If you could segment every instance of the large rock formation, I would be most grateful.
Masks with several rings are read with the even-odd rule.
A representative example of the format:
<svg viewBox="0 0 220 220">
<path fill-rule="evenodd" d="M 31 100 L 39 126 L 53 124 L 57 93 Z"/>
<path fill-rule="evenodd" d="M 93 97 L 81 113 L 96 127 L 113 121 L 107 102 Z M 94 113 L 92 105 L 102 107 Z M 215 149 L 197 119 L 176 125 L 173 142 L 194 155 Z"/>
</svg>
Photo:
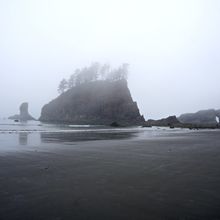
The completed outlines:
<svg viewBox="0 0 220 220">
<path fill-rule="evenodd" d="M 18 120 L 22 121 L 35 120 L 29 113 L 28 110 L 28 104 L 26 101 L 24 104 L 23 102 L 20 106 L 19 111 L 20 109 L 20 114 L 19 114 L 9 117 L 9 119 Z"/>
<path fill-rule="evenodd" d="M 202 110 L 195 113 L 191 113 L 183 114 L 178 118 L 180 122 L 185 123 L 196 124 L 200 125 L 204 125 L 217 124 L 218 123 L 216 119 L 216 117 L 220 117 L 220 110 L 208 109 L 210 110 Z"/>
<path fill-rule="evenodd" d="M 144 123 L 144 117 L 140 115 L 136 102 L 133 102 L 130 92 L 127 86 L 127 80 L 120 80 L 115 82 L 105 81 L 99 81 L 91 82 L 79 85 L 72 88 L 62 94 L 48 104 L 45 105 L 42 109 L 41 116 L 39 120 L 47 122 L 69 123 L 78 124 L 100 124 L 109 125 L 115 122 L 121 125 L 138 125 Z"/>
</svg>

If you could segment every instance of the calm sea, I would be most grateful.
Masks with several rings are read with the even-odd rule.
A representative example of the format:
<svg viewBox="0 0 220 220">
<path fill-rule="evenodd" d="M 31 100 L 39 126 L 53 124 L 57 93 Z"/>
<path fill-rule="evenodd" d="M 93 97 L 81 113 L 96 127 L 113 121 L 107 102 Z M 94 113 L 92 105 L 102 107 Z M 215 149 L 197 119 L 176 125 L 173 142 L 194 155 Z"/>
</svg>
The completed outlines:
<svg viewBox="0 0 220 220">
<path fill-rule="evenodd" d="M 39 121 L 17 122 L 12 120 L 4 119 L 0 119 L 0 150 L 17 149 L 18 146 L 37 146 L 43 143 L 61 143 L 68 144 L 79 141 L 107 140 L 125 139 L 134 138 L 141 139 L 152 138 L 169 135 L 172 133 L 187 132 L 182 129 L 174 129 L 154 127 L 152 128 L 143 128 L 139 126 L 131 127 L 126 127 L 114 128 L 106 126 L 96 125 L 83 125 L 61 124 L 53 124 L 43 123 Z"/>
</svg>

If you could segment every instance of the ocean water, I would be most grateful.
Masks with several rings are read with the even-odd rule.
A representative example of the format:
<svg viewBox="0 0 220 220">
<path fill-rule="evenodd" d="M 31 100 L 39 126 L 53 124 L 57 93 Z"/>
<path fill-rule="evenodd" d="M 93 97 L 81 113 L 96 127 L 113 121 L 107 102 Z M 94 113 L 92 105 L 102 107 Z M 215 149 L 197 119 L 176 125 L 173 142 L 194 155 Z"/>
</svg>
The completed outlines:
<svg viewBox="0 0 220 220">
<path fill-rule="evenodd" d="M 114 128 L 109 126 L 95 125 L 84 125 L 62 124 L 53 124 L 43 123 L 39 121 L 16 122 L 14 120 L 2 119 L 0 121 L 0 151 L 15 150 L 19 150 L 23 148 L 18 148 L 18 146 L 37 146 L 41 144 L 54 143 L 58 143 L 69 144 L 75 142 L 83 141 L 104 140 L 129 139 L 133 138 L 140 139 L 158 138 L 178 133 L 187 132 L 187 129 L 173 129 L 156 127 L 148 128 L 142 128 L 141 126 L 127 127 Z"/>
</svg>

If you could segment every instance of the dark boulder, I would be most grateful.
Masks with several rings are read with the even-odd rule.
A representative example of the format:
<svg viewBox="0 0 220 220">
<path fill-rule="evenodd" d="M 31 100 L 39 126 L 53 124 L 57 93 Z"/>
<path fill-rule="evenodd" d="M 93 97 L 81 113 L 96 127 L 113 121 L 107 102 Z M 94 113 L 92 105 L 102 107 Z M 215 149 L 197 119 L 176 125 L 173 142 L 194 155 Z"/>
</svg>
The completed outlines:
<svg viewBox="0 0 220 220">
<path fill-rule="evenodd" d="M 112 127 L 120 127 L 120 126 L 117 122 L 113 122 L 109 125 Z"/>
</svg>

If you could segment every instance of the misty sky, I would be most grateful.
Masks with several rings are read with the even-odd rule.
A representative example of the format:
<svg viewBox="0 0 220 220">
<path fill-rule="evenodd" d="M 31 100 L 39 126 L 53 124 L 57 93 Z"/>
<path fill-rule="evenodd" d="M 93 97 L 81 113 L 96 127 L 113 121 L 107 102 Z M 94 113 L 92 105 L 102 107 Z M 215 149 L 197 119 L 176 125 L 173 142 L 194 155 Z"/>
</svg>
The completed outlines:
<svg viewBox="0 0 220 220">
<path fill-rule="evenodd" d="M 61 79 L 73 73 L 74 69 L 89 65 L 93 62 L 108 63 L 114 67 L 124 63 L 130 63 L 129 86 L 134 100 L 137 101 L 140 111 L 147 118 L 159 118 L 187 112 L 192 112 L 202 109 L 215 108 L 220 109 L 220 1 L 216 0 L 134 0 L 34 0 L 0 0 L 0 117 L 6 117 L 17 113 L 19 105 L 24 101 L 28 101 L 30 113 L 35 117 L 39 117 L 42 106 L 57 96 L 57 85 Z"/>
</svg>

